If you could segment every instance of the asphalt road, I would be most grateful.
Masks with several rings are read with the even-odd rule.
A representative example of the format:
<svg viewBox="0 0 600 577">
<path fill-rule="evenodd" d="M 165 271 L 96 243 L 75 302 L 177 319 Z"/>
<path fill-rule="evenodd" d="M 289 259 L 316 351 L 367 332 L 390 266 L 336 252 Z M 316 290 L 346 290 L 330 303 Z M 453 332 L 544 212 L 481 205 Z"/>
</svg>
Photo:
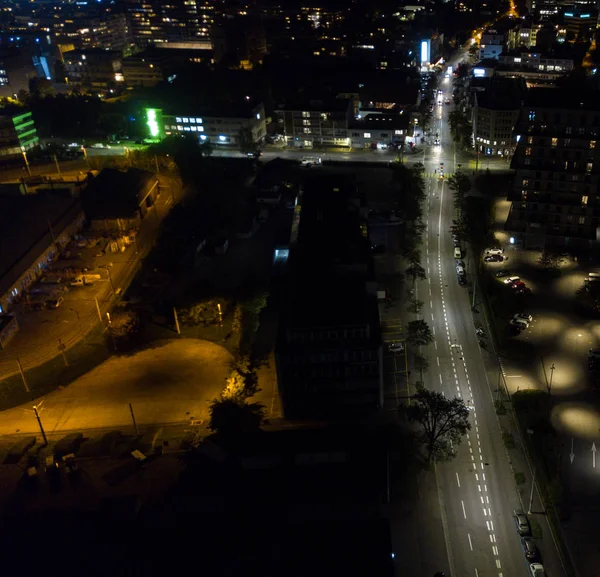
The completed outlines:
<svg viewBox="0 0 600 577">
<path fill-rule="evenodd" d="M 442 515 L 448 554 L 447 573 L 453 576 L 496 577 L 510 577 L 529 574 L 528 564 L 521 550 L 512 515 L 513 509 L 523 508 L 501 434 L 493 403 L 493 395 L 474 327 L 468 290 L 457 283 L 452 238 L 448 231 L 453 218 L 452 195 L 446 184 L 435 175 L 427 179 L 427 230 L 423 250 L 423 262 L 429 278 L 418 285 L 418 298 L 424 302 L 423 317 L 430 325 L 435 335 L 435 342 L 422 350 L 429 362 L 429 371 L 424 375 L 427 388 L 443 392 L 448 397 L 459 396 L 470 406 L 472 429 L 458 449 L 455 460 L 437 466 L 438 489 L 443 503 Z M 426 173 L 431 174 L 443 161 L 446 173 L 454 173 L 456 161 L 447 122 L 448 106 L 437 106 L 434 131 L 441 135 L 441 147 L 425 158 Z M 542 552 L 548 575 L 564 575 L 555 549 L 548 547 Z M 442 85 L 445 92 L 442 97 L 451 97 L 451 82 Z M 549 527 L 544 526 L 544 535 L 550 535 Z"/>
</svg>

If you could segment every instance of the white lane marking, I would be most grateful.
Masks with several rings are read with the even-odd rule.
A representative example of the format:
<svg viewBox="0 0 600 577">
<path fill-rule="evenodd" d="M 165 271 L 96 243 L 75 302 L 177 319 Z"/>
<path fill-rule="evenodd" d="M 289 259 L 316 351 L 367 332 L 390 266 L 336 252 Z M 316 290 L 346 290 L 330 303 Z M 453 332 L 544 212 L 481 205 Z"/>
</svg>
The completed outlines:
<svg viewBox="0 0 600 577">
<path fill-rule="evenodd" d="M 439 374 L 440 383 L 443 383 L 442 376 L 443 375 Z"/>
<path fill-rule="evenodd" d="M 495 556 L 498 556 L 498 550 L 497 546 L 493 545 L 495 546 L 492 546 L 492 549 Z"/>
<path fill-rule="evenodd" d="M 468 538 L 470 547 L 470 550 L 473 551 L 473 547 L 470 534 L 468 534 Z"/>
<path fill-rule="evenodd" d="M 436 357 L 438 368 L 440 365 L 440 361 L 439 357 Z"/>
<path fill-rule="evenodd" d="M 496 565 L 499 570 L 501 567 L 501 563 L 499 559 L 496 560 Z"/>
<path fill-rule="evenodd" d="M 457 483 L 459 488 L 460 488 L 460 482 L 458 472 L 456 472 Z"/>
<path fill-rule="evenodd" d="M 465 508 L 464 501 L 461 500 L 462 507 L 463 511 L 464 518 L 467 519 L 466 512 Z"/>
</svg>

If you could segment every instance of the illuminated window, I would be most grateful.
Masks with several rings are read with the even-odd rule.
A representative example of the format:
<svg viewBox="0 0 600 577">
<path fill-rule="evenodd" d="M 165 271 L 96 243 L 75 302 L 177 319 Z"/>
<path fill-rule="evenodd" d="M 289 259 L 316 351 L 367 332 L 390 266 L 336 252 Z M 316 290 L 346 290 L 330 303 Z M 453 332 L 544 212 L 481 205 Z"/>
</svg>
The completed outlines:
<svg viewBox="0 0 600 577">
<path fill-rule="evenodd" d="M 196 123 L 198 124 L 202 124 L 202 122 L 203 122 L 201 118 L 196 118 Z"/>
<path fill-rule="evenodd" d="M 529 137 L 528 138 L 528 144 L 533 144 L 533 137 L 531 136 Z"/>
<path fill-rule="evenodd" d="M 593 163 L 589 162 L 588 162 L 586 166 L 586 171 L 589 173 L 591 173 L 593 169 Z"/>
<path fill-rule="evenodd" d="M 365 137 L 363 138 L 371 138 L 371 133 L 365 132 L 363 136 Z"/>
<path fill-rule="evenodd" d="M 529 147 L 525 149 L 525 155 L 527 156 L 531 156 L 532 153 L 532 149 Z"/>
<path fill-rule="evenodd" d="M 402 134 L 402 130 L 396 130 L 394 131 L 395 135 L 400 135 Z"/>
<path fill-rule="evenodd" d="M 571 143 L 571 139 L 565 139 L 564 141 L 564 145 L 565 147 L 569 147 Z"/>
<path fill-rule="evenodd" d="M 204 127 L 202 126 L 197 126 L 197 131 L 200 132 L 204 132 Z"/>
<path fill-rule="evenodd" d="M 309 127 L 305 127 L 304 129 L 304 133 L 307 134 L 311 134 L 311 129 Z"/>
<path fill-rule="evenodd" d="M 581 225 L 585 224 L 585 216 L 580 216 L 579 219 L 579 224 Z"/>
<path fill-rule="evenodd" d="M 590 149 L 595 149 L 596 147 L 596 141 L 590 141 L 589 146 Z"/>
<path fill-rule="evenodd" d="M 558 145 L 558 138 L 552 138 L 552 146 L 555 147 Z"/>
<path fill-rule="evenodd" d="M 305 118 L 309 118 L 310 116 L 310 112 L 303 111 L 302 113 L 302 117 Z"/>
<path fill-rule="evenodd" d="M 310 120 L 304 119 L 303 120 L 303 125 L 306 126 L 310 126 Z"/>
<path fill-rule="evenodd" d="M 182 131 L 183 131 L 183 128 L 185 128 L 181 125 L 177 125 L 177 130 Z"/>
<path fill-rule="evenodd" d="M 182 118 L 180 117 L 176 117 L 176 121 L 177 123 L 181 123 L 182 122 Z"/>
<path fill-rule="evenodd" d="M 588 203 L 588 197 L 589 196 L 585 195 L 581 197 L 581 204 L 583 205 L 587 205 Z"/>
<path fill-rule="evenodd" d="M 191 126 L 190 129 L 191 127 L 191 131 L 195 132 L 197 131 L 197 127 L 195 126 Z"/>
<path fill-rule="evenodd" d="M 529 120 L 531 121 L 535 120 L 536 112 L 532 110 L 530 110 L 529 113 Z"/>
<path fill-rule="evenodd" d="M 188 126 L 186 126 L 185 128 L 184 126 L 184 131 L 188 132 L 192 129 Z"/>
</svg>

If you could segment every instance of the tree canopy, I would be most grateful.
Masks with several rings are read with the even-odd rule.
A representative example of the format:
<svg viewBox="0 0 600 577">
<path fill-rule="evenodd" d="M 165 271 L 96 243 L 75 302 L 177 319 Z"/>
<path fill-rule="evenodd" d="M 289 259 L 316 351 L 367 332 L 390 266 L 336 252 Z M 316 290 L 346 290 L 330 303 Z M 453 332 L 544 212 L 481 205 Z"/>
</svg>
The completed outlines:
<svg viewBox="0 0 600 577">
<path fill-rule="evenodd" d="M 421 440 L 425 446 L 427 464 L 449 460 L 455 456 L 453 445 L 458 445 L 471 428 L 469 420 L 469 411 L 463 400 L 458 398 L 448 399 L 442 393 L 421 388 L 416 394 L 412 396 L 410 406 L 401 409 L 411 421 L 418 423 L 421 427 Z"/>
<path fill-rule="evenodd" d="M 414 346 L 423 346 L 433 342 L 434 338 L 430 328 L 426 321 L 422 320 L 416 320 L 408 322 L 408 328 L 407 341 Z"/>
</svg>

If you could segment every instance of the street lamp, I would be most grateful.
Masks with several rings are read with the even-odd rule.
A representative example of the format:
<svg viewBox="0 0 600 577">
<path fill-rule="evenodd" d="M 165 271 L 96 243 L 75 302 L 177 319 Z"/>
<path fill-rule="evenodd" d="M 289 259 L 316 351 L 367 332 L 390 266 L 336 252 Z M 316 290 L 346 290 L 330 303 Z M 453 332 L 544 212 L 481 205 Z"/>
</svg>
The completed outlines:
<svg viewBox="0 0 600 577">
<path fill-rule="evenodd" d="M 40 409 L 41 411 L 43 401 L 42 401 L 37 405 L 33 405 L 33 410 L 36 418 L 39 425 L 42 436 L 44 441 L 44 445 L 46 446 L 48 445 L 48 441 L 46 435 L 40 416 Z"/>
<path fill-rule="evenodd" d="M 555 368 L 554 362 L 550 368 L 550 373 L 551 371 L 550 377 L 548 389 L 548 394 L 551 395 L 552 386 L 553 376 L 553 375 Z"/>
<path fill-rule="evenodd" d="M 30 175 L 31 177 L 31 172 L 30 167 L 25 149 L 23 149 L 21 150 L 25 164 L 26 169 L 29 177 Z"/>
</svg>

